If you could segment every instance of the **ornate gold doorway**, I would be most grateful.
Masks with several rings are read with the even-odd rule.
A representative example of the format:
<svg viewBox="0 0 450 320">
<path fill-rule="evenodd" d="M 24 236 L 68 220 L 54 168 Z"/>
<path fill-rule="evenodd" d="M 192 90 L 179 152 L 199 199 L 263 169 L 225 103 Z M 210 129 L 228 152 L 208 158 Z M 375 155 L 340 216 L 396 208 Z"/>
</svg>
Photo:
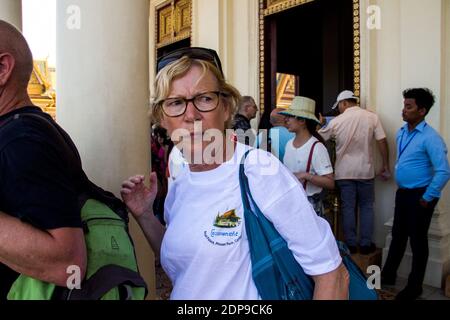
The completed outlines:
<svg viewBox="0 0 450 320">
<path fill-rule="evenodd" d="M 332 100 L 342 90 L 347 89 L 354 90 L 356 95 L 360 96 L 360 7 L 359 0 L 260 0 L 259 16 L 260 36 L 260 97 L 262 114 L 261 129 L 267 125 L 270 112 L 277 104 L 279 98 L 277 94 L 280 90 L 276 74 L 289 74 L 294 75 L 301 81 L 297 86 L 296 94 L 309 96 L 317 101 L 318 112 L 327 113 L 331 110 Z"/>
</svg>

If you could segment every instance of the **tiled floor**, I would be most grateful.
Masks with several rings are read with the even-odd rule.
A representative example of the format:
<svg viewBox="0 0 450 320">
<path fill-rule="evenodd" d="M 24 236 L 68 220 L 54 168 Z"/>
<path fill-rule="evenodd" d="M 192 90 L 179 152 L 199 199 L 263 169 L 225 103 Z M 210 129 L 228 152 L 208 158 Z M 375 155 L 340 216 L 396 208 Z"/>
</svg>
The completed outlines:
<svg viewBox="0 0 450 320">
<path fill-rule="evenodd" d="M 423 287 L 423 292 L 419 299 L 420 300 L 450 300 L 450 298 L 445 297 L 444 293 L 442 289 L 432 287 L 425 285 Z M 406 285 L 408 279 L 402 278 L 398 278 L 395 286 L 387 286 L 381 287 L 386 294 L 381 295 L 388 300 L 395 298 L 395 294 L 402 290 Z"/>
</svg>

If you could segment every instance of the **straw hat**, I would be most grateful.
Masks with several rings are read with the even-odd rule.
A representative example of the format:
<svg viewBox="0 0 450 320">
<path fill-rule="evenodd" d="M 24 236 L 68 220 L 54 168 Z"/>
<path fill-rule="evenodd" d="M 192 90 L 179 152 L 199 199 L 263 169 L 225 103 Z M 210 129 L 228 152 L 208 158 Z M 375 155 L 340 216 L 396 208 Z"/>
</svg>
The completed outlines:
<svg viewBox="0 0 450 320">
<path fill-rule="evenodd" d="M 292 102 L 289 108 L 284 111 L 279 113 L 280 114 L 288 116 L 293 116 L 312 120 L 320 124 L 320 122 L 315 115 L 315 110 L 316 104 L 314 100 L 304 97 L 296 96 Z"/>
</svg>

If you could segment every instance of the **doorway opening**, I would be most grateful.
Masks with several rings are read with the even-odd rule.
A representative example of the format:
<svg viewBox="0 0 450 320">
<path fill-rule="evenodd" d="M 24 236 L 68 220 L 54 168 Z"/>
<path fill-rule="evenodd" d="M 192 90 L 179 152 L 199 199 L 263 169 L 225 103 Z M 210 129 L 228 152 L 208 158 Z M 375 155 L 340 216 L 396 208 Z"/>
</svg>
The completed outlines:
<svg viewBox="0 0 450 320">
<path fill-rule="evenodd" d="M 264 109 L 260 127 L 264 129 L 264 124 L 268 124 L 271 110 L 279 106 L 280 98 L 280 74 L 290 75 L 295 81 L 294 89 L 296 95 L 306 96 L 316 101 L 316 112 L 331 116 L 333 104 L 339 92 L 343 90 L 355 90 L 355 63 L 356 59 L 355 54 L 355 26 L 359 27 L 359 11 L 355 11 L 355 0 L 314 0 L 274 14 L 268 14 L 264 16 L 264 34 L 263 66 L 261 72 L 264 78 L 261 82 L 263 86 L 262 95 Z M 286 106 L 286 97 L 282 101 Z M 357 47 L 359 48 L 359 33 Z"/>
</svg>

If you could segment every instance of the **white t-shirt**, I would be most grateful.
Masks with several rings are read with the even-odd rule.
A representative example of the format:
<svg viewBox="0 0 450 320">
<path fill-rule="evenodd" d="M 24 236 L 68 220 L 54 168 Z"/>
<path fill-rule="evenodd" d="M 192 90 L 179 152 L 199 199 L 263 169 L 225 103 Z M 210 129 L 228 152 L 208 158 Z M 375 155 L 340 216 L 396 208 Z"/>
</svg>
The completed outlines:
<svg viewBox="0 0 450 320">
<path fill-rule="evenodd" d="M 312 136 L 304 145 L 299 148 L 295 148 L 293 144 L 294 138 L 287 143 L 283 162 L 288 169 L 293 173 L 306 172 L 308 159 L 310 154 L 310 151 L 313 145 L 318 139 Z M 310 174 L 322 176 L 333 173 L 333 169 L 331 163 L 327 149 L 322 143 L 317 143 L 314 149 L 310 170 Z M 322 188 L 315 185 L 310 182 L 308 182 L 306 186 L 306 192 L 308 197 L 321 192 Z"/>
<path fill-rule="evenodd" d="M 239 163 L 248 147 L 238 143 L 234 157 L 214 170 L 203 172 L 191 172 L 188 166 L 184 167 L 171 184 L 165 203 L 165 219 L 167 226 L 161 249 L 161 264 L 173 283 L 171 299 L 180 300 L 204 299 L 209 300 L 254 300 L 260 298 L 252 278 L 250 255 L 241 198 L 239 179 Z M 316 275 L 327 273 L 336 269 L 341 264 L 341 258 L 328 223 L 316 215 L 297 179 L 272 155 L 260 150 L 253 150 L 246 160 L 245 170 L 253 197 L 264 214 L 273 224 L 286 241 L 307 274 Z"/>
<path fill-rule="evenodd" d="M 187 162 L 184 158 L 180 150 L 175 146 L 174 146 L 171 151 L 168 158 L 168 168 L 169 174 L 168 179 L 168 183 L 169 189 L 172 182 L 175 181 L 180 172 L 183 171 L 184 168 L 188 166 Z"/>
</svg>

